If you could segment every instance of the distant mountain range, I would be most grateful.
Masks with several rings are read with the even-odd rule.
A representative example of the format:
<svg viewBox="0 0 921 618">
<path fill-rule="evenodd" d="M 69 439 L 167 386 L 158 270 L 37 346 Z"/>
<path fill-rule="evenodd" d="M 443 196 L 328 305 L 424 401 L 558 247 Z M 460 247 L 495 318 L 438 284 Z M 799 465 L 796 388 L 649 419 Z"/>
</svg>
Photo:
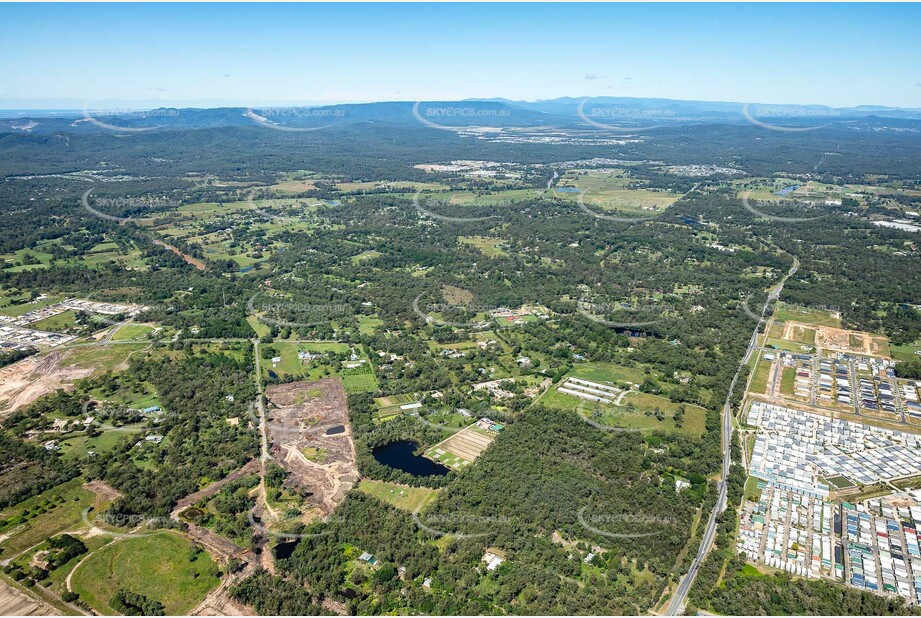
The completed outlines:
<svg viewBox="0 0 921 618">
<path fill-rule="evenodd" d="M 383 102 L 307 107 L 286 106 L 282 107 L 165 108 L 146 110 L 113 109 L 0 111 L 0 131 L 32 133 L 91 133 L 105 131 L 145 131 L 159 129 L 189 129 L 240 126 L 259 126 L 285 131 L 309 131 L 330 126 L 368 122 L 394 124 L 412 123 L 437 129 L 454 130 L 477 127 L 599 129 L 623 132 L 705 123 L 738 124 L 750 123 L 793 128 L 813 127 L 864 119 L 921 120 L 921 109 L 900 108 L 868 105 L 849 108 L 838 108 L 816 105 L 748 104 L 741 103 L 621 97 L 563 98 L 549 100 L 517 101 L 500 98 L 418 102 Z"/>
</svg>

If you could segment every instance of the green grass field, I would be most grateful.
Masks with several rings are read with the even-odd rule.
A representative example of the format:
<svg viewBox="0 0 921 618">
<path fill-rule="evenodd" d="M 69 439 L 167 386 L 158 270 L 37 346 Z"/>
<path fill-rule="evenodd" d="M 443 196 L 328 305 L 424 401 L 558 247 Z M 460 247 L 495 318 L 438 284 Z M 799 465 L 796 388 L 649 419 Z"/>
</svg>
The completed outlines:
<svg viewBox="0 0 921 618">
<path fill-rule="evenodd" d="M 794 396 L 794 387 L 796 375 L 796 370 L 792 367 L 784 367 L 781 377 L 780 386 L 780 391 L 783 396 Z"/>
<path fill-rule="evenodd" d="M 147 347 L 147 343 L 138 343 L 136 344 L 125 344 L 114 346 L 101 346 L 79 347 L 70 348 L 62 362 L 63 366 L 74 366 L 90 368 L 94 368 L 98 371 L 114 371 L 125 362 L 130 355 Z"/>
<path fill-rule="evenodd" d="M 154 331 L 154 327 L 143 324 L 128 324 L 119 328 L 117 332 L 113 336 L 113 341 L 145 340 L 150 333 Z"/>
<path fill-rule="evenodd" d="M 769 376 L 772 363 L 763 359 L 758 362 L 751 381 L 750 392 L 760 394 L 764 394 L 767 389 L 767 383 Z"/>
<path fill-rule="evenodd" d="M 381 256 L 382 254 L 375 250 L 368 250 L 356 255 L 351 257 L 350 260 L 353 265 L 359 265 L 363 260 L 370 259 Z"/>
<path fill-rule="evenodd" d="M 921 359 L 921 354 L 916 354 L 916 352 L 921 352 L 921 339 L 912 344 L 904 345 L 890 345 L 890 354 L 893 359 L 901 361 L 907 361 L 915 359 Z"/>
<path fill-rule="evenodd" d="M 143 426 L 140 424 L 121 427 L 105 431 L 93 438 L 89 438 L 82 432 L 72 437 L 62 440 L 60 444 L 62 455 L 68 458 L 78 458 L 86 455 L 88 451 L 93 451 L 99 454 L 105 453 L 111 450 L 126 437 L 135 436 L 143 430 Z"/>
<path fill-rule="evenodd" d="M 116 614 L 109 605 L 110 599 L 120 588 L 162 602 L 168 615 L 185 615 L 201 601 L 219 582 L 218 567 L 206 552 L 200 551 L 192 562 L 189 555 L 194 545 L 175 533 L 163 532 L 152 536 L 138 537 L 113 542 L 89 556 L 75 571 L 72 578 L 73 589 L 83 600 L 100 613 L 111 615 Z"/>
<path fill-rule="evenodd" d="M 681 194 L 663 190 L 653 190 L 645 186 L 645 182 L 623 176 L 623 170 L 573 170 L 565 173 L 559 182 L 558 188 L 574 187 L 584 191 L 583 199 L 585 204 L 605 210 L 613 210 L 631 213 L 653 215 L 662 212 L 678 200 Z M 554 191 L 554 196 L 574 201 L 578 199 L 578 193 L 563 193 Z"/>
<path fill-rule="evenodd" d="M 775 321 L 793 321 L 809 325 L 820 326 L 828 326 L 840 328 L 841 324 L 840 318 L 834 316 L 831 312 L 818 309 L 796 307 L 780 302 L 778 305 L 774 315 Z"/>
<path fill-rule="evenodd" d="M 358 316 L 359 328 L 359 332 L 364 335 L 372 335 L 385 323 L 377 317 L 365 315 Z"/>
<path fill-rule="evenodd" d="M 38 330 L 57 332 L 64 332 L 77 326 L 76 314 L 72 309 L 58 314 L 30 323 L 29 327 Z"/>
<path fill-rule="evenodd" d="M 83 478 L 76 478 L 0 512 L 0 537 L 9 536 L 0 543 L 0 559 L 7 559 L 61 532 L 80 526 L 83 511 L 95 503 L 95 494 L 82 488 Z M 47 511 L 20 522 L 20 516 L 28 512 L 33 512 L 42 505 L 46 505 Z"/>
<path fill-rule="evenodd" d="M 685 417 L 681 428 L 677 427 L 673 419 L 679 405 L 664 397 L 631 390 L 624 396 L 623 405 L 603 404 L 587 401 L 578 397 L 559 392 L 555 387 L 540 398 L 540 404 L 560 409 L 577 411 L 601 424 L 632 429 L 676 431 L 692 435 L 702 435 L 705 430 L 706 410 L 695 405 L 685 404 Z M 599 373 L 599 369 L 596 365 L 593 369 L 583 368 L 581 376 L 574 371 L 570 375 L 603 383 L 599 376 L 610 375 L 610 373 Z M 664 420 L 660 421 L 652 415 L 647 416 L 645 412 L 654 410 L 659 408 L 664 414 Z M 601 412 L 601 417 L 592 416 L 594 409 Z M 627 404 L 632 404 L 634 410 L 631 412 Z M 622 371 L 629 368 L 617 367 Z"/>
<path fill-rule="evenodd" d="M 505 242 L 502 238 L 478 236 L 459 236 L 458 241 L 463 244 L 469 245 L 474 247 L 481 251 L 486 256 L 491 257 L 504 256 L 509 254 L 499 246 Z"/>
<path fill-rule="evenodd" d="M 805 344 L 783 340 L 784 339 L 767 338 L 765 342 L 765 346 L 773 346 L 777 349 L 789 351 L 797 353 L 814 350 L 814 346 L 809 346 Z M 803 349 L 804 344 L 807 346 L 808 350 Z"/>
<path fill-rule="evenodd" d="M 342 375 L 343 386 L 347 393 L 374 392 L 379 391 L 379 386 L 373 373 L 369 373 L 353 374 Z"/>
<path fill-rule="evenodd" d="M 247 322 L 256 334 L 257 337 L 262 337 L 269 334 L 271 330 L 269 326 L 259 320 L 258 317 L 250 315 L 246 319 Z"/>
<path fill-rule="evenodd" d="M 364 479 L 358 484 L 357 489 L 397 508 L 411 512 L 414 512 L 424 507 L 437 497 L 439 490 L 423 487 L 413 487 L 369 479 Z"/>
</svg>

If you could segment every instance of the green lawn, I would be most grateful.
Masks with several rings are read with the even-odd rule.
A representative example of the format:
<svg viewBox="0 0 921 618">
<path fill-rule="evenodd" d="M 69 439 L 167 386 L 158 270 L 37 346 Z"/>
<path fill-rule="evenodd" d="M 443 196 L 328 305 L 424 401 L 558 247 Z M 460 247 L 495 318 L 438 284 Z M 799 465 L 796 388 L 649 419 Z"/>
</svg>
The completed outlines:
<svg viewBox="0 0 921 618">
<path fill-rule="evenodd" d="M 767 383 L 769 376 L 772 362 L 761 359 L 757 364 L 751 383 L 750 392 L 760 394 L 765 394 L 767 387 Z"/>
<path fill-rule="evenodd" d="M 631 429 L 677 431 L 691 435 L 701 435 L 705 432 L 706 410 L 695 405 L 685 404 L 685 417 L 682 427 L 678 428 L 672 418 L 680 405 L 664 397 L 630 390 L 624 398 L 623 406 L 608 405 L 587 401 L 580 398 L 562 393 L 553 388 L 540 399 L 541 404 L 551 407 L 569 410 L 580 410 L 580 414 L 604 425 Z M 660 421 L 653 415 L 646 416 L 645 412 L 660 408 L 664 415 L 664 420 Z M 595 417 L 591 411 L 596 410 L 601 412 L 601 417 Z M 634 410 L 629 409 L 627 404 L 632 404 Z"/>
<path fill-rule="evenodd" d="M 38 330 L 57 332 L 64 332 L 77 326 L 76 314 L 72 309 L 58 314 L 30 323 L 29 327 Z"/>
<path fill-rule="evenodd" d="M 251 316 L 246 317 L 247 322 L 251 327 L 256 334 L 257 337 L 262 337 L 269 334 L 271 330 L 269 326 L 259 320 L 257 316 Z"/>
<path fill-rule="evenodd" d="M 780 302 L 774 316 L 776 321 L 793 321 L 809 325 L 824 326 L 828 326 L 840 328 L 841 324 L 840 318 L 833 316 L 831 312 L 818 309 L 796 307 Z"/>
<path fill-rule="evenodd" d="M 377 317 L 364 315 L 358 316 L 359 328 L 359 332 L 364 335 L 371 335 L 375 334 L 376 330 L 383 325 L 383 321 Z"/>
<path fill-rule="evenodd" d="M 438 495 L 438 490 L 424 487 L 414 487 L 374 480 L 363 480 L 358 484 L 357 489 L 395 507 L 411 512 L 418 510 L 431 502 Z"/>
<path fill-rule="evenodd" d="M 192 562 L 189 555 L 194 545 L 174 532 L 162 532 L 151 536 L 137 537 L 113 542 L 88 557 L 73 574 L 72 581 L 74 591 L 95 610 L 108 615 L 116 614 L 107 603 L 120 588 L 163 603 L 167 615 L 185 615 L 219 584 L 218 567 L 206 552 L 200 551 Z"/>
<path fill-rule="evenodd" d="M 103 432 L 94 438 L 88 438 L 84 432 L 63 440 L 60 443 L 62 455 L 69 458 L 76 458 L 84 456 L 91 450 L 100 454 L 110 451 L 127 436 L 132 436 L 139 433 L 143 430 L 143 426 L 141 424 L 121 427 Z"/>
<path fill-rule="evenodd" d="M 113 336 L 113 341 L 144 340 L 154 329 L 154 327 L 143 324 L 128 324 L 119 328 L 117 332 Z"/>
<path fill-rule="evenodd" d="M 60 301 L 62 299 L 58 297 L 50 297 L 41 301 L 21 303 L 22 304 L 5 305 L 0 308 L 0 314 L 10 316 L 18 317 L 30 311 L 45 307 Z M 4 300 L 10 300 L 7 296 Z"/>
<path fill-rule="evenodd" d="M 890 352 L 893 359 L 901 361 L 907 361 L 915 359 L 921 359 L 921 355 L 915 353 L 921 350 L 921 339 L 912 344 L 904 345 L 890 345 Z"/>
<path fill-rule="evenodd" d="M 504 239 L 495 237 L 473 236 L 459 236 L 458 241 L 463 244 L 471 245 L 479 250 L 485 255 L 491 257 L 504 256 L 509 254 L 499 246 L 506 242 Z"/>
<path fill-rule="evenodd" d="M 784 367 L 781 377 L 780 388 L 781 394 L 787 396 L 793 396 L 796 374 L 796 369 L 793 367 Z"/>
<path fill-rule="evenodd" d="M 370 371 L 367 373 L 344 375 L 342 376 L 343 386 L 347 393 L 374 392 L 379 391 L 379 386 L 374 375 Z"/>
</svg>

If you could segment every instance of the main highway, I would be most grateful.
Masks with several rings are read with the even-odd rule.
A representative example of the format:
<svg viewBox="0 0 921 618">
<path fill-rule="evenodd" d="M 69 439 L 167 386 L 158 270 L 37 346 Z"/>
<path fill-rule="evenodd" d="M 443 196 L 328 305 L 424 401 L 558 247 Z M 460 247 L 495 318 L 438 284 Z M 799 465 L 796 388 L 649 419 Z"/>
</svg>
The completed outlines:
<svg viewBox="0 0 921 618">
<path fill-rule="evenodd" d="M 679 615 L 684 612 L 688 594 L 701 565 L 711 549 L 715 537 L 718 516 L 725 510 L 727 499 L 727 481 L 731 465 L 731 445 L 733 428 L 731 403 L 734 391 L 743 367 L 748 361 L 757 347 L 758 331 L 772 302 L 778 299 L 785 283 L 798 269 L 800 264 L 798 259 L 794 257 L 793 265 L 784 277 L 770 292 L 762 308 L 759 320 L 755 327 L 745 354 L 731 382 L 722 411 L 721 425 L 722 461 L 721 478 L 718 484 L 718 496 L 705 528 L 698 551 L 688 571 L 682 579 L 671 598 L 665 614 L 670 616 Z"/>
</svg>

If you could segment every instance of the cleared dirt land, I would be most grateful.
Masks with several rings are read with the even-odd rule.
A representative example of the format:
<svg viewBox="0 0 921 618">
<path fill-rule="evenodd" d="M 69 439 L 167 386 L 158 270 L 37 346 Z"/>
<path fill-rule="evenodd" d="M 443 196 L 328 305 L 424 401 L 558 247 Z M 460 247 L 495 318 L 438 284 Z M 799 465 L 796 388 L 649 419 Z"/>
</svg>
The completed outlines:
<svg viewBox="0 0 921 618">
<path fill-rule="evenodd" d="M 58 615 L 59 613 L 49 606 L 37 600 L 27 596 L 23 593 L 13 588 L 5 582 L 0 579 L 0 615 L 9 616 L 27 616 Z"/>
<path fill-rule="evenodd" d="M 276 461 L 292 474 L 286 482 L 292 482 L 309 491 L 308 502 L 317 507 L 324 516 L 329 515 L 342 500 L 358 479 L 355 461 L 355 451 L 347 413 L 347 397 L 340 378 L 326 378 L 312 382 L 299 382 L 267 387 L 265 394 L 269 404 L 267 425 L 271 452 Z"/>
<path fill-rule="evenodd" d="M 3 416 L 34 401 L 42 396 L 61 388 L 68 390 L 72 387 L 74 381 L 93 374 L 93 369 L 85 368 L 61 366 L 67 352 L 55 351 L 43 356 L 33 356 L 8 366 L 0 370 L 0 416 Z"/>
</svg>

